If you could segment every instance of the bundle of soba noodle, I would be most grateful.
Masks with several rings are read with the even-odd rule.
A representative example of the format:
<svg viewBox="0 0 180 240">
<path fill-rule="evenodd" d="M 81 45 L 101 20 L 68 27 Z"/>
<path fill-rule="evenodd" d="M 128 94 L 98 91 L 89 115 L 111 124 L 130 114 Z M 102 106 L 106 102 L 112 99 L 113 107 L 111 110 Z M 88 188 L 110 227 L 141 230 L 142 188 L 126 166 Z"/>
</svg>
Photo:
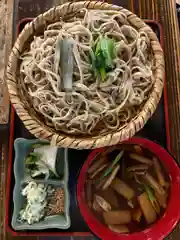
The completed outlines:
<svg viewBox="0 0 180 240">
<path fill-rule="evenodd" d="M 154 83 L 153 74 L 153 57 L 149 39 L 146 33 L 142 31 L 138 31 L 128 23 L 126 15 L 115 11 L 91 10 L 83 9 L 66 19 L 60 19 L 59 21 L 47 26 L 42 35 L 34 37 L 29 49 L 24 52 L 21 56 L 20 77 L 21 85 L 25 94 L 29 98 L 33 108 L 43 118 L 45 123 L 58 131 L 62 131 L 71 134 L 83 134 L 87 135 L 102 134 L 119 129 L 123 125 L 132 119 L 140 110 L 142 105 L 146 101 Z"/>
</svg>

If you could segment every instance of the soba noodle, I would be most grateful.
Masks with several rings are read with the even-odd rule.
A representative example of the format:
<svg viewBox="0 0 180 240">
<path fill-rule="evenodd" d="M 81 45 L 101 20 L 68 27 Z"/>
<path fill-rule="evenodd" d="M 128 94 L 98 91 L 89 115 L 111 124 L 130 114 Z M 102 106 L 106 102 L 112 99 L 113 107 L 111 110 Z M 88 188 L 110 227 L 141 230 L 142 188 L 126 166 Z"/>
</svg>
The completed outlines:
<svg viewBox="0 0 180 240">
<path fill-rule="evenodd" d="M 32 107 L 43 117 L 46 124 L 54 128 L 58 131 L 63 131 L 70 134 L 104 134 L 110 131 L 115 131 L 134 117 L 140 109 L 140 107 L 146 100 L 154 82 L 153 75 L 153 65 L 150 41 L 146 33 L 142 31 L 138 31 L 129 24 L 125 15 L 115 11 L 103 11 L 83 9 L 66 21 L 61 20 L 58 22 L 48 25 L 42 36 L 35 36 L 33 41 L 31 42 L 29 50 L 24 52 L 21 57 L 20 78 L 23 90 L 30 99 L 32 103 Z M 113 60 L 114 68 L 107 73 L 105 81 L 101 81 L 93 76 L 90 58 L 90 53 L 99 36 L 102 36 L 114 39 L 115 45 L 116 56 Z M 62 87 L 62 72 L 60 67 L 61 55 L 57 50 L 59 42 L 66 38 L 71 39 L 73 46 L 73 54 L 74 62 L 72 86 L 72 91 L 64 91 Z"/>
</svg>

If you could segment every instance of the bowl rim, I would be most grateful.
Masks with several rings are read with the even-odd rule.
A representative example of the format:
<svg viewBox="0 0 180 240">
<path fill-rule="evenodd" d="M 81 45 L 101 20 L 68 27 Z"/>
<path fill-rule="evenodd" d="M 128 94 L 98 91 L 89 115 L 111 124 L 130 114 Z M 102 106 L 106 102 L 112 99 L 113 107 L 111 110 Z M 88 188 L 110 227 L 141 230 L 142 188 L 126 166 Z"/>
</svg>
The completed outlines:
<svg viewBox="0 0 180 240">
<path fill-rule="evenodd" d="M 174 158 L 170 153 L 161 146 L 153 141 L 145 138 L 133 137 L 134 138 L 119 144 L 136 144 L 140 145 L 145 148 L 147 148 L 157 156 L 163 163 L 167 169 L 171 182 L 170 196 L 169 199 L 168 206 L 163 216 L 156 222 L 148 228 L 140 232 L 133 233 L 129 234 L 121 234 L 115 233 L 110 230 L 104 225 L 99 222 L 94 216 L 89 209 L 87 205 L 84 201 L 84 185 L 86 177 L 86 173 L 88 168 L 94 159 L 97 153 L 104 151 L 104 148 L 96 149 L 91 152 L 83 165 L 78 178 L 77 189 L 77 198 L 78 206 L 83 217 L 92 232 L 100 238 L 100 239 L 107 240 L 111 239 L 116 240 L 123 240 L 127 239 L 136 240 L 143 240 L 147 239 L 158 240 L 163 239 L 173 230 L 180 219 L 180 170 Z"/>
</svg>

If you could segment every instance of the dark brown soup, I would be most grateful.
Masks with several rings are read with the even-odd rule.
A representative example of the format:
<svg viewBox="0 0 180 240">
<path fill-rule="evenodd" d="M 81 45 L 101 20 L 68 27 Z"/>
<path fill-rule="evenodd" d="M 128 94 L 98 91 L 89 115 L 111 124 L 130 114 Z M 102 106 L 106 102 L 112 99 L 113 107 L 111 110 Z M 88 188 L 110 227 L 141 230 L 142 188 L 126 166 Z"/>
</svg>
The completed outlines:
<svg viewBox="0 0 180 240">
<path fill-rule="evenodd" d="M 169 194 L 170 182 L 167 171 L 157 157 L 153 155 L 150 151 L 137 145 L 121 145 L 109 148 L 108 148 L 103 152 L 98 154 L 88 170 L 85 189 L 86 195 L 86 200 L 93 213 L 102 223 L 107 225 L 112 231 L 119 233 L 125 233 L 141 231 L 159 219 L 162 215 L 167 207 L 168 195 Z"/>
</svg>

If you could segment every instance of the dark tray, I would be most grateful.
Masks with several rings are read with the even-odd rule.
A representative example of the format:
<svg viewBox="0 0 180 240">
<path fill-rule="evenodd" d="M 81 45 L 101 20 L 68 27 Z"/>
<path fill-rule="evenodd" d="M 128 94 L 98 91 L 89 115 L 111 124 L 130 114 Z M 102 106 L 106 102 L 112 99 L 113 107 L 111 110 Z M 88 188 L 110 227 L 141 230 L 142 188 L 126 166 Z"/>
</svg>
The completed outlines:
<svg viewBox="0 0 180 240">
<path fill-rule="evenodd" d="M 70 205 L 70 209 L 71 227 L 67 230 L 60 230 L 55 229 L 40 231 L 14 231 L 11 226 L 11 221 L 13 209 L 13 203 L 12 199 L 14 184 L 13 164 L 14 158 L 14 150 L 13 145 L 14 139 L 19 137 L 30 138 L 34 138 L 25 128 L 23 124 L 11 106 L 11 113 L 10 136 L 9 143 L 8 176 L 6 206 L 6 223 L 7 231 L 11 232 L 12 235 L 17 236 L 25 236 L 29 235 L 42 236 L 56 236 L 54 235 L 63 236 L 92 236 L 92 235 L 88 227 L 80 213 L 77 203 L 76 198 L 76 187 L 78 175 L 82 165 L 86 159 L 90 151 L 91 150 L 79 150 L 69 149 L 69 169 L 70 173 L 69 178 Z M 160 102 L 156 111 L 152 117 L 147 123 L 143 129 L 136 135 L 140 136 L 145 137 L 157 142 L 164 147 L 170 151 L 170 143 L 169 126 L 168 117 L 167 104 L 166 83 L 165 85 L 164 92 Z M 146 20 L 146 22 L 154 31 L 157 35 L 163 47 L 163 35 L 161 26 L 157 22 L 149 20 Z M 18 33 L 24 28 L 25 24 L 33 19 L 24 19 L 18 24 L 17 33 Z"/>
</svg>

